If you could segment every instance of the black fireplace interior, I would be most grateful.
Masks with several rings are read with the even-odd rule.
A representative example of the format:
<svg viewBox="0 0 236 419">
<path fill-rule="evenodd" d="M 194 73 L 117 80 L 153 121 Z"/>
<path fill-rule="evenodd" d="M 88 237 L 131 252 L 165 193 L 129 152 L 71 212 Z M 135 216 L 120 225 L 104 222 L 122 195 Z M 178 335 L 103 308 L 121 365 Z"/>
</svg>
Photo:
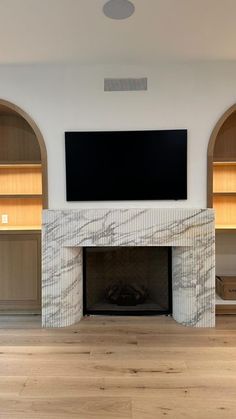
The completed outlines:
<svg viewBox="0 0 236 419">
<path fill-rule="evenodd" d="M 83 252 L 84 304 L 84 314 L 136 315 L 159 314 L 168 314 L 172 312 L 171 260 L 171 247 L 84 247 Z"/>
</svg>

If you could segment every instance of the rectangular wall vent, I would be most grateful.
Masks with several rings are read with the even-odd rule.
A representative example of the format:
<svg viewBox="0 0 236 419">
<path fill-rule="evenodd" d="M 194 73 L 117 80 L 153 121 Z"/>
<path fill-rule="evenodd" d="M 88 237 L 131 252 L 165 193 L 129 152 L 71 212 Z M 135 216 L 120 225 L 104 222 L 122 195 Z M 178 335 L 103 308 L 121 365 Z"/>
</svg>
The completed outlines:
<svg viewBox="0 0 236 419">
<path fill-rule="evenodd" d="M 146 91 L 147 89 L 147 79 L 146 77 L 144 78 L 105 78 L 104 81 L 104 91 L 110 92 L 113 91 Z"/>
</svg>

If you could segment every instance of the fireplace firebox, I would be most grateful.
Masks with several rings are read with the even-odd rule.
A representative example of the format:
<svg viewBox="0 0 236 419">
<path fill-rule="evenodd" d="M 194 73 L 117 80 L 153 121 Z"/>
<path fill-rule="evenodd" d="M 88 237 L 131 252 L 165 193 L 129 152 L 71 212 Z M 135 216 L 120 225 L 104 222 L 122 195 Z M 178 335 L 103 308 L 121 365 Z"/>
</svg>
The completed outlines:
<svg viewBox="0 0 236 419">
<path fill-rule="evenodd" d="M 171 247 L 84 247 L 83 252 L 84 310 L 84 314 L 135 315 L 147 315 L 168 314 L 172 313 L 172 290 Z"/>
</svg>

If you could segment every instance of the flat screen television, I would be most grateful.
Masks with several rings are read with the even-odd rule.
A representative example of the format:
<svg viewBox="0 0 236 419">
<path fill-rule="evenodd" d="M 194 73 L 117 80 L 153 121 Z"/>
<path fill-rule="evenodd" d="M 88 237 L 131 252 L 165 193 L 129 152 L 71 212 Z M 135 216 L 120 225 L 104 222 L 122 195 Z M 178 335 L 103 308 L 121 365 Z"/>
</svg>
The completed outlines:
<svg viewBox="0 0 236 419">
<path fill-rule="evenodd" d="M 125 131 L 65 132 L 66 168 L 66 179 L 67 201 L 140 200 L 182 200 L 187 199 L 187 129 L 179 130 Z"/>
</svg>

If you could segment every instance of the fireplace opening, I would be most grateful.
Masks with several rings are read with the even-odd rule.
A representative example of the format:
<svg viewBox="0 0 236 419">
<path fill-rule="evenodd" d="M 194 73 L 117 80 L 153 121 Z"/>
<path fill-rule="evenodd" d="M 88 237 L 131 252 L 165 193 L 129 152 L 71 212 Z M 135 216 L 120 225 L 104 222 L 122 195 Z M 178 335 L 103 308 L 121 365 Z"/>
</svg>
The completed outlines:
<svg viewBox="0 0 236 419">
<path fill-rule="evenodd" d="M 171 255 L 171 247 L 85 247 L 83 250 L 84 314 L 136 315 L 161 314 L 168 314 L 172 313 Z"/>
</svg>

